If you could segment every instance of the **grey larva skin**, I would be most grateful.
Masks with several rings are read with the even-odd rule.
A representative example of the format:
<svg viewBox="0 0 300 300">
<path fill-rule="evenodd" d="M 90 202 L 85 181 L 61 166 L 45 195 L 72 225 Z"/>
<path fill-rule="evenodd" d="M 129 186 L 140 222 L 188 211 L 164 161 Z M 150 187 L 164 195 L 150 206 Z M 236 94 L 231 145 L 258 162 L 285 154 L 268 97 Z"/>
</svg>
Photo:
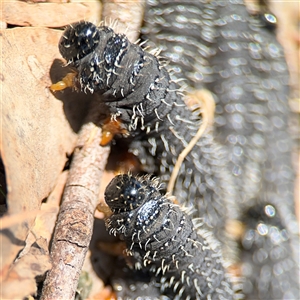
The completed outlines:
<svg viewBox="0 0 300 300">
<path fill-rule="evenodd" d="M 265 28 L 259 20 L 249 16 L 242 1 L 208 1 L 148 1 L 145 17 L 145 26 L 143 30 L 146 39 L 162 49 L 161 54 L 170 60 L 170 66 L 175 68 L 174 78 L 186 78 L 189 88 L 207 88 L 215 94 L 216 106 L 215 132 L 221 144 L 226 145 L 230 162 L 229 169 L 234 178 L 239 200 L 237 204 L 243 212 L 241 218 L 246 227 L 242 242 L 242 269 L 246 278 L 244 288 L 248 299 L 299 299 L 299 252 L 298 227 L 294 212 L 293 182 L 294 174 L 291 162 L 291 140 L 288 130 L 288 120 L 291 114 L 288 105 L 288 73 L 282 49 L 276 40 L 274 33 Z"/>
<path fill-rule="evenodd" d="M 226 273 L 223 265 L 221 253 L 217 250 L 209 240 L 209 232 L 200 228 L 196 230 L 190 217 L 171 201 L 160 193 L 158 182 L 147 177 L 134 177 L 130 175 L 117 175 L 107 187 L 105 193 L 105 199 L 113 213 L 106 222 L 110 234 L 118 234 L 126 243 L 129 255 L 133 256 L 136 268 L 142 268 L 148 270 L 154 274 L 160 286 L 161 294 L 174 299 L 225 299 L 229 300 L 234 298 L 234 292 L 229 277 Z"/>
</svg>

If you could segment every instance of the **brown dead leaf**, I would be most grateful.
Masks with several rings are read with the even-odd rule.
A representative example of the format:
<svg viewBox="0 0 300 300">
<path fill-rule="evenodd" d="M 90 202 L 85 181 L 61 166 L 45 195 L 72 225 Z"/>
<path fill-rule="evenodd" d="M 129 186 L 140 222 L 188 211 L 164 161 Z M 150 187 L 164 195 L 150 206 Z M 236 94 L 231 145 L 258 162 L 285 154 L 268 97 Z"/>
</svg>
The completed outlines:
<svg viewBox="0 0 300 300">
<path fill-rule="evenodd" d="M 67 160 L 67 154 L 72 153 L 77 137 L 76 132 L 80 127 L 87 105 L 86 100 L 78 99 L 83 96 L 79 94 L 74 99 L 76 106 L 72 100 L 64 101 L 64 94 L 60 95 L 61 101 L 48 91 L 51 83 L 49 75 L 50 70 L 54 78 L 59 76 L 61 68 L 57 66 L 55 59 L 60 58 L 57 45 L 62 31 L 40 28 L 15 28 L 1 31 L 2 55 L 1 59 L 2 63 L 0 77 L 3 86 L 1 102 L 2 113 L 1 122 L 2 131 L 0 138 L 1 157 L 6 171 L 8 215 L 12 215 L 39 209 L 43 199 L 47 198 L 53 187 Z M 2 271 L 1 275 L 5 276 L 8 268 L 24 244 L 29 228 L 33 225 L 34 216 L 0 232 L 2 244 L 1 255 L 4 263 L 1 267 Z"/>
<path fill-rule="evenodd" d="M 101 2 L 97 0 L 92 1 L 68 3 L 29 3 L 21 1 L 10 0 L 3 2 L 2 22 L 15 25 L 24 26 L 42 26 L 55 28 L 56 27 L 62 27 L 79 20 L 87 20 L 99 23 L 101 15 Z"/>
<path fill-rule="evenodd" d="M 38 276 L 42 276 L 45 272 L 51 268 L 51 264 L 46 242 L 44 238 L 39 238 L 30 247 L 28 252 L 23 254 L 12 266 L 8 276 L 4 282 L 2 282 L 2 299 L 23 299 L 24 296 L 36 293 L 37 288 L 35 278 Z"/>
<path fill-rule="evenodd" d="M 34 226 L 31 230 L 34 236 L 38 237 L 41 236 L 47 241 L 48 248 L 50 242 L 57 218 L 58 213 L 61 199 L 68 174 L 68 171 L 65 171 L 59 175 L 56 186 L 55 187 L 47 199 L 47 203 L 42 203 L 40 211 L 35 220 Z"/>
</svg>

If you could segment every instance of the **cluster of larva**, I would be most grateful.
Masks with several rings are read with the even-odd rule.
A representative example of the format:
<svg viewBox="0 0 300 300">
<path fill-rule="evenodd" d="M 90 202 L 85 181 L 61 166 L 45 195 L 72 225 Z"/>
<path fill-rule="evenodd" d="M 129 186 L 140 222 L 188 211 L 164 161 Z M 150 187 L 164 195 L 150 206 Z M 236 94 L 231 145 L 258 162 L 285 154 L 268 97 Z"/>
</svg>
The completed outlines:
<svg viewBox="0 0 300 300">
<path fill-rule="evenodd" d="M 293 213 L 292 172 L 290 161 L 290 139 L 286 133 L 288 110 L 286 103 L 286 85 L 287 71 L 281 51 L 273 35 L 266 31 L 257 19 L 249 17 L 241 0 L 230 0 L 230 5 L 220 1 L 200 1 L 179 3 L 166 0 L 161 2 L 153 1 L 146 10 L 144 31 L 149 39 L 162 45 L 163 53 L 176 67 L 172 77 L 156 56 L 129 42 L 125 35 L 117 34 L 110 28 L 104 26 L 98 27 L 88 22 L 79 22 L 69 26 L 64 33 L 59 44 L 60 53 L 77 72 L 65 80 L 62 87 L 73 85 L 83 91 L 101 94 L 102 101 L 109 109 L 112 120 L 121 127 L 114 132 L 130 136 L 128 147 L 139 159 L 144 169 L 159 175 L 163 184 L 167 184 L 178 157 L 196 134 L 202 123 L 201 117 L 187 108 L 175 80 L 184 76 L 195 89 L 206 88 L 213 92 L 216 100 L 216 112 L 215 127 L 219 144 L 215 139 L 215 133 L 206 132 L 184 159 L 178 173 L 173 192 L 179 204 L 194 208 L 193 216 L 188 216 L 177 206 L 159 193 L 157 184 L 148 178 L 137 178 L 125 175 L 114 179 L 107 189 L 106 198 L 114 213 L 107 223 L 111 233 L 120 234 L 128 245 L 128 253 L 135 259 L 135 266 L 151 274 L 149 280 L 155 281 L 156 273 L 159 282 L 149 286 L 158 287 L 160 293 L 171 298 L 228 299 L 236 297 L 224 269 L 223 258 L 236 263 L 237 244 L 228 233 L 228 221 L 240 220 L 244 223 L 241 228 L 242 269 L 245 280 L 243 290 L 249 298 L 272 299 L 277 295 L 280 299 L 293 298 L 299 291 L 297 280 L 297 263 L 291 254 L 298 243 L 295 217 Z M 202 218 L 203 227 L 195 229 L 191 220 L 194 216 Z M 212 235 L 220 247 L 210 243 L 208 233 Z M 125 299 L 138 297 L 137 291 Z M 207 266 L 205 256 L 212 260 Z"/>
<path fill-rule="evenodd" d="M 167 183 L 177 158 L 198 130 L 202 122 L 197 112 L 193 112 L 185 105 L 183 97 L 178 91 L 178 85 L 171 80 L 168 72 L 155 55 L 144 51 L 140 46 L 130 43 L 124 35 L 114 33 L 112 29 L 107 27 L 97 27 L 93 24 L 88 22 L 79 22 L 69 26 L 65 31 L 59 43 L 59 48 L 62 55 L 71 66 L 75 67 L 77 73 L 73 79 L 73 84 L 80 89 L 101 94 L 103 102 L 108 107 L 113 119 L 117 118 L 121 121 L 123 128 L 132 137 L 130 147 L 144 165 L 147 160 L 152 158 L 154 170 L 161 178 L 163 183 Z M 210 133 L 205 133 L 186 157 L 180 168 L 174 190 L 174 194 L 179 203 L 184 203 L 189 207 L 194 206 L 197 217 L 202 217 L 203 227 L 210 230 L 223 247 L 229 249 L 226 253 L 234 253 L 235 245 L 227 235 L 225 228 L 228 214 L 235 215 L 234 206 L 229 211 L 230 203 L 233 199 L 231 185 L 225 169 L 224 154 L 220 146 L 215 143 Z M 209 275 L 205 281 L 206 273 L 203 269 L 198 279 L 191 276 L 195 289 L 199 284 L 200 290 L 204 289 L 208 294 L 218 293 L 218 284 L 215 291 L 209 287 L 212 283 Z M 222 252 L 220 247 L 215 249 L 216 253 L 209 257 L 213 260 L 212 266 L 217 265 L 216 270 L 221 267 L 220 257 Z M 190 284 L 184 281 L 185 286 L 172 292 L 174 296 L 186 293 Z M 164 278 L 172 278 L 179 270 L 166 271 L 164 266 Z M 203 279 L 208 285 L 205 289 L 202 285 Z M 177 261 L 184 260 L 184 255 L 180 255 Z M 184 264 L 181 270 L 190 266 Z M 177 214 L 182 214 L 181 210 L 176 210 Z M 183 237 L 187 234 L 183 228 Z M 161 209 L 165 206 L 157 206 Z M 175 214 L 174 218 L 180 217 Z"/>
<path fill-rule="evenodd" d="M 241 272 L 244 277 L 243 291 L 247 299 L 298 299 L 300 294 L 299 289 L 299 226 L 295 215 L 294 190 L 295 176 L 292 161 L 293 142 L 290 127 L 295 117 L 291 112 L 288 99 L 289 95 L 289 74 L 282 47 L 276 39 L 276 18 L 266 6 L 259 14 L 250 14 L 243 0 L 213 1 L 165 1 L 148 1 L 144 17 L 143 38 L 151 42 L 150 46 L 160 46 L 161 54 L 169 60 L 169 67 L 175 69 L 172 79 L 185 79 L 189 89 L 207 89 L 212 92 L 216 103 L 214 129 L 214 135 L 226 150 L 228 159 L 227 168 L 233 181 L 232 187 L 236 190 L 235 204 L 240 212 L 238 219 L 242 225 L 240 245 Z M 269 1 L 263 1 L 267 6 Z"/>
<path fill-rule="evenodd" d="M 211 234 L 205 230 L 200 228 L 196 229 L 189 215 L 184 212 L 179 206 L 165 196 L 160 194 L 158 181 L 149 177 L 136 177 L 129 175 L 117 175 L 107 187 L 105 193 L 105 199 L 113 213 L 107 221 L 107 228 L 111 234 L 118 234 L 126 243 L 128 255 L 133 256 L 136 269 L 147 269 L 154 274 L 160 286 L 161 293 L 173 299 L 234 299 L 234 293 L 230 279 L 225 270 L 220 251 L 216 249 L 218 244 L 212 241 Z"/>
<path fill-rule="evenodd" d="M 79 22 L 68 27 L 65 31 L 59 45 L 62 56 L 74 67 L 78 73 L 74 79 L 74 84 L 79 86 L 81 90 L 88 90 L 101 94 L 103 102 L 109 109 L 112 118 L 120 120 L 124 129 L 132 138 L 129 147 L 147 169 L 147 159 L 152 158 L 152 165 L 148 164 L 150 168 L 160 176 L 163 182 L 167 183 L 178 156 L 196 134 L 202 122 L 197 112 L 193 112 L 185 105 L 183 97 L 178 91 L 178 85 L 171 80 L 168 72 L 155 56 L 143 50 L 140 46 L 130 43 L 124 35 L 114 33 L 112 29 L 105 27 L 98 27 L 88 22 Z M 214 140 L 210 133 L 205 133 L 185 159 L 180 169 L 174 190 L 174 194 L 180 203 L 184 203 L 188 206 L 193 205 L 198 208 L 198 216 L 205 215 L 205 224 L 218 230 L 218 239 L 226 238 L 224 233 L 225 221 L 225 216 L 228 212 L 226 206 L 233 198 L 225 169 L 224 154 L 220 146 Z M 234 216 L 234 206 L 230 211 Z M 186 186 L 187 190 L 182 188 L 182 184 Z M 198 183 L 198 187 L 194 185 L 194 181 Z"/>
</svg>

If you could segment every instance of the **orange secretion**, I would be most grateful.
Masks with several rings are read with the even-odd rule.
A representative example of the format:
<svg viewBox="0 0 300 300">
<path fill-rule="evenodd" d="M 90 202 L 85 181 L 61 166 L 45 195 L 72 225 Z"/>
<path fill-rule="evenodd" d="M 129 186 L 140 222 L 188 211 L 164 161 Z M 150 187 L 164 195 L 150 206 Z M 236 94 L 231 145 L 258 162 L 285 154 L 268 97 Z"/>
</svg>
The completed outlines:
<svg viewBox="0 0 300 300">
<path fill-rule="evenodd" d="M 122 128 L 122 122 L 118 119 L 114 119 L 108 118 L 104 123 L 102 127 L 102 139 L 100 143 L 101 146 L 104 146 L 108 144 L 113 139 L 115 135 L 120 133 L 122 134 L 126 134 L 128 133 L 126 129 Z"/>
<path fill-rule="evenodd" d="M 69 87 L 73 87 L 74 85 L 74 79 L 77 74 L 73 72 L 74 73 L 67 73 L 67 75 L 60 81 L 50 86 L 50 90 L 54 92 L 57 91 L 63 90 Z"/>
</svg>

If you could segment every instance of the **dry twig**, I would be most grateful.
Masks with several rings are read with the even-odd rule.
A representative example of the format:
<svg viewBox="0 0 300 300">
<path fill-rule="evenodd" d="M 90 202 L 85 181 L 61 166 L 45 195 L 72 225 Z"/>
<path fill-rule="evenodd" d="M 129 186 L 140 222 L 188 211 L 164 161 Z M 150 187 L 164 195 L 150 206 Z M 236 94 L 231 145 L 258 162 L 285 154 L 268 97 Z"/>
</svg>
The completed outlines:
<svg viewBox="0 0 300 300">
<path fill-rule="evenodd" d="M 109 147 L 102 147 L 99 145 L 101 138 L 101 129 L 92 123 L 86 123 L 82 128 L 79 134 L 79 140 L 74 155 L 65 189 L 51 248 L 51 256 L 53 267 L 48 273 L 44 285 L 41 299 L 45 300 L 54 299 L 74 299 L 80 273 L 89 245 L 91 239 L 94 219 L 94 212 L 98 201 L 100 185 L 102 173 L 105 167 L 109 151 Z"/>
</svg>

